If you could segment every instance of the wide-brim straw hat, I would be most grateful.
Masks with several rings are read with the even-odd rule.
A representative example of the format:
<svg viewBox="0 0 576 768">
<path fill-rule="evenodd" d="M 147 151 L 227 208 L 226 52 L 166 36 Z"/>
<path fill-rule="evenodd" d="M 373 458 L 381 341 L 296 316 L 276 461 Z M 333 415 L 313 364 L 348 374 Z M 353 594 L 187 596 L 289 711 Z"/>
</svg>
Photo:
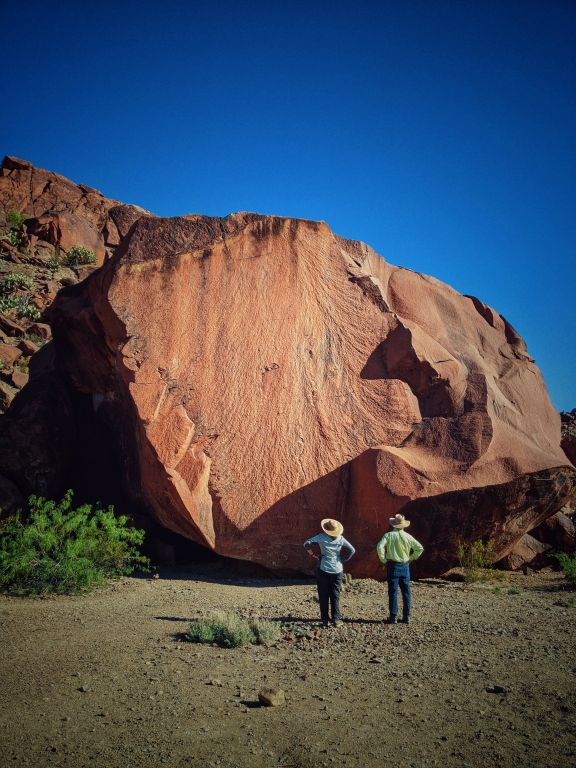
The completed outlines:
<svg viewBox="0 0 576 768">
<path fill-rule="evenodd" d="M 328 535 L 335 538 L 342 535 L 344 529 L 342 524 L 336 520 L 328 518 L 321 521 L 321 527 L 324 532 Z"/>
<path fill-rule="evenodd" d="M 410 521 L 406 520 L 404 516 L 400 514 L 396 514 L 394 518 L 389 518 L 389 522 L 390 526 L 396 529 L 401 529 L 406 528 L 410 525 Z"/>
</svg>

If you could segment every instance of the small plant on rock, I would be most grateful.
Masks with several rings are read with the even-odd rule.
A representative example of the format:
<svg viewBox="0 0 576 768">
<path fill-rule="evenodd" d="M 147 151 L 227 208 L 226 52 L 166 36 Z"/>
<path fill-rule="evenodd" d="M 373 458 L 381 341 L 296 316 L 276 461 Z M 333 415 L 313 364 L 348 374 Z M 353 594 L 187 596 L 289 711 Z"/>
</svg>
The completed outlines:
<svg viewBox="0 0 576 768">
<path fill-rule="evenodd" d="M 59 259 L 55 257 L 52 257 L 47 260 L 45 264 L 47 269 L 53 274 L 57 272 L 62 266 L 62 264 Z"/>
<path fill-rule="evenodd" d="M 10 230 L 3 234 L 2 238 L 11 245 L 19 249 L 23 244 L 23 238 L 19 231 L 14 230 Z"/>
<path fill-rule="evenodd" d="M 21 226 L 29 217 L 25 214 L 21 213 L 16 209 L 12 209 L 6 216 L 6 225 L 12 230 L 18 230 Z"/>
<path fill-rule="evenodd" d="M 11 293 L 15 290 L 29 290 L 33 288 L 34 284 L 33 278 L 26 274 L 22 273 L 10 273 L 4 276 L 0 282 L 0 294 L 6 294 Z"/>
<path fill-rule="evenodd" d="M 65 261 L 68 266 L 76 266 L 92 264 L 96 264 L 96 256 L 94 252 L 82 246 L 76 245 L 69 249 L 65 256 Z"/>
</svg>

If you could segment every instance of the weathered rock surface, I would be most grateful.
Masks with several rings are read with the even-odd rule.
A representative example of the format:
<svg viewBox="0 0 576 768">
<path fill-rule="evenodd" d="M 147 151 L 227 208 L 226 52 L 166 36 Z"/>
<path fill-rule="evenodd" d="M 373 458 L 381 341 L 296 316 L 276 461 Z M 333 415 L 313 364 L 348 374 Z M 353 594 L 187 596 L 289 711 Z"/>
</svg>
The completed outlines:
<svg viewBox="0 0 576 768">
<path fill-rule="evenodd" d="M 350 563 L 352 573 L 369 575 L 381 573 L 373 550 L 391 515 L 400 511 L 412 520 L 412 530 L 428 549 L 420 572 L 440 573 L 453 564 L 457 541 L 494 537 L 499 557 L 506 555 L 522 535 L 559 510 L 573 491 L 576 474 L 560 448 L 560 419 L 550 403 L 541 375 L 517 333 L 502 316 L 473 297 L 462 296 L 435 279 L 392 266 L 364 244 L 340 239 L 323 223 L 237 213 L 224 219 L 195 216 L 171 219 L 139 218 L 110 261 L 81 284 L 63 289 L 50 313 L 58 360 L 76 389 L 92 396 L 94 407 L 114 428 L 131 497 L 148 506 L 161 524 L 218 552 L 278 569 L 311 570 L 301 543 L 328 516 L 340 518 L 358 553 Z"/>
</svg>

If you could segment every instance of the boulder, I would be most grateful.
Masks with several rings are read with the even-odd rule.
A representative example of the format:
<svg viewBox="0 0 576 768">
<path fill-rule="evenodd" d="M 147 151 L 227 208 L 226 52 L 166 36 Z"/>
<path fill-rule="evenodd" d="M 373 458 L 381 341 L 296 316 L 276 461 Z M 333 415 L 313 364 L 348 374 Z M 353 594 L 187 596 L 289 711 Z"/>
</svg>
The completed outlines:
<svg viewBox="0 0 576 768">
<path fill-rule="evenodd" d="M 529 533 L 541 542 L 549 545 L 556 550 L 572 553 L 576 550 L 576 528 L 572 519 L 562 511 L 560 511 L 548 518 L 536 528 Z"/>
<path fill-rule="evenodd" d="M 22 356 L 22 352 L 17 346 L 9 345 L 11 344 L 0 343 L 0 363 L 3 366 L 12 366 L 17 359 Z"/>
<path fill-rule="evenodd" d="M 26 225 L 29 233 L 47 242 L 65 252 L 69 251 L 74 246 L 82 246 L 93 252 L 96 257 L 96 266 L 103 263 L 106 251 L 103 235 L 92 222 L 81 216 L 66 211 L 58 213 L 47 213 L 29 220 Z"/>
<path fill-rule="evenodd" d="M 113 423 L 128 494 L 148 508 L 160 524 L 216 552 L 282 571 L 311 571 L 302 543 L 325 517 L 338 517 L 358 551 L 349 568 L 356 575 L 382 575 L 374 549 L 392 514 L 403 512 L 427 550 L 415 572 L 438 574 L 455 564 L 458 541 L 493 538 L 499 558 L 506 555 L 526 532 L 560 509 L 576 485 L 576 472 L 560 448 L 560 418 L 552 406 L 539 371 L 517 332 L 500 314 L 473 297 L 463 296 L 436 279 L 391 265 L 364 244 L 336 237 L 324 223 L 242 213 L 219 219 L 200 216 L 166 219 L 142 217 L 132 223 L 114 256 L 82 283 L 62 289 L 50 311 L 59 366 L 75 389 L 92 397 L 96 408 Z"/>
<path fill-rule="evenodd" d="M 507 555 L 498 564 L 499 567 L 508 570 L 518 570 L 529 565 L 532 569 L 551 565 L 550 558 L 545 555 L 553 549 L 550 545 L 541 542 L 529 534 L 525 534 L 514 545 Z"/>
</svg>

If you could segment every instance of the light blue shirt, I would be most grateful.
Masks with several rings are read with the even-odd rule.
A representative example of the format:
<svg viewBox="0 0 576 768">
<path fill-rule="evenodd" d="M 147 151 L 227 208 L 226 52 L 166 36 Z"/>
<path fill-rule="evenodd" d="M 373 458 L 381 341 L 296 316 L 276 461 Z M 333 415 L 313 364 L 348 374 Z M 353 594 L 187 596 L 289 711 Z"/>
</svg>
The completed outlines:
<svg viewBox="0 0 576 768">
<path fill-rule="evenodd" d="M 323 532 L 305 541 L 304 547 L 308 548 L 313 544 L 318 544 L 321 552 L 320 569 L 326 573 L 334 574 L 343 572 L 343 567 L 342 563 L 350 559 L 355 553 L 354 547 L 342 536 L 336 537 L 332 537 Z M 349 551 L 348 555 L 342 558 L 341 551 L 343 548 Z"/>
</svg>

